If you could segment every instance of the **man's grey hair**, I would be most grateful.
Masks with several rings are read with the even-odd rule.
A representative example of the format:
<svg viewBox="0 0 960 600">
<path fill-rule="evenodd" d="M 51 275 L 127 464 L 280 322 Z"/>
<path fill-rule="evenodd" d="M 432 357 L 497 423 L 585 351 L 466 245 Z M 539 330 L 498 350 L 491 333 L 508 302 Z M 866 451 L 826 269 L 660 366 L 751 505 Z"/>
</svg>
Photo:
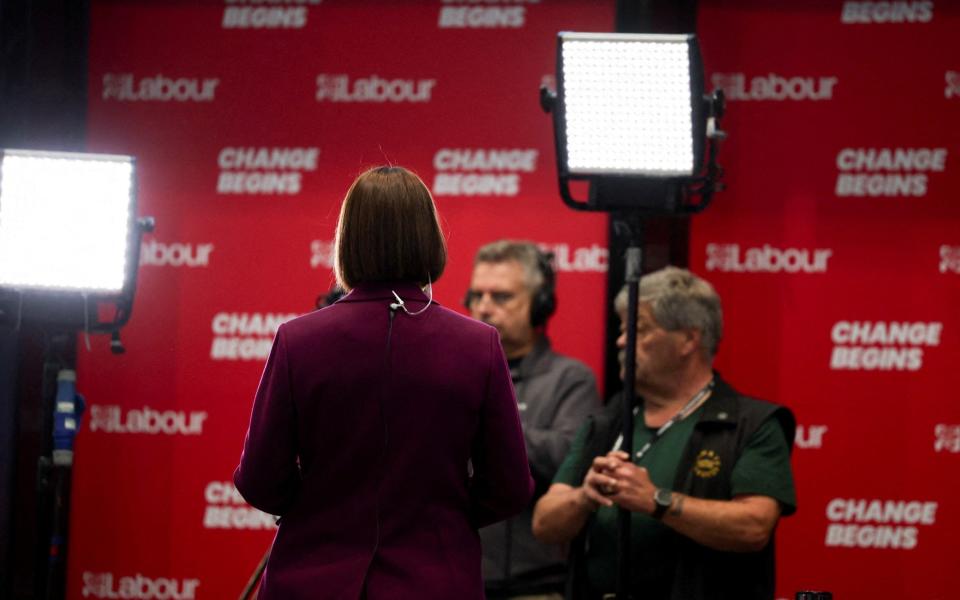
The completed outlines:
<svg viewBox="0 0 960 600">
<path fill-rule="evenodd" d="M 523 267 L 526 285 L 531 293 L 536 293 L 544 284 L 544 275 L 539 263 L 542 255 L 537 245 L 532 242 L 523 240 L 504 240 L 495 241 L 482 246 L 477 252 L 474 259 L 474 266 L 480 263 L 500 263 L 510 261 L 516 261 Z"/>
<path fill-rule="evenodd" d="M 639 300 L 650 304 L 652 314 L 658 325 L 669 331 L 684 329 L 698 329 L 701 333 L 701 349 L 710 360 L 716 353 L 723 329 L 721 300 L 711 284 L 685 269 L 669 266 L 662 269 L 642 276 L 640 284 Z M 622 315 L 626 315 L 627 305 L 627 288 L 623 287 L 615 299 L 614 308 Z"/>
</svg>

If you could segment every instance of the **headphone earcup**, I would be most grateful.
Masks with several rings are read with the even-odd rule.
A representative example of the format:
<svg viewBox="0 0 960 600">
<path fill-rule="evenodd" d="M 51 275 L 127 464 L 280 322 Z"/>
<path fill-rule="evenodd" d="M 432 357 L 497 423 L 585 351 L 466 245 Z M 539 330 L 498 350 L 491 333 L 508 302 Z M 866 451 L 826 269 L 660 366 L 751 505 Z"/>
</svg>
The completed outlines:
<svg viewBox="0 0 960 600">
<path fill-rule="evenodd" d="M 531 325 L 536 328 L 545 325 L 547 321 L 554 313 L 556 309 L 556 300 L 554 292 L 552 290 L 541 289 L 533 296 L 531 307 Z"/>
<path fill-rule="evenodd" d="M 538 250 L 538 267 L 543 278 L 543 282 L 538 291 L 532 296 L 530 316 L 531 325 L 536 328 L 544 326 L 556 310 L 555 277 L 555 272 L 552 265 L 553 253 Z"/>
</svg>

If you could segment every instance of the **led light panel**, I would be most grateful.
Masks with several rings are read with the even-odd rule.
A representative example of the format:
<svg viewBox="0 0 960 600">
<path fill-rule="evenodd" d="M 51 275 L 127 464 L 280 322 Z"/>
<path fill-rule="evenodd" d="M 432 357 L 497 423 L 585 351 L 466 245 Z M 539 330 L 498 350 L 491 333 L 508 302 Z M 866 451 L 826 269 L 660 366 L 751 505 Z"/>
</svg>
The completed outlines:
<svg viewBox="0 0 960 600">
<path fill-rule="evenodd" d="M 3 150 L 0 160 L 0 286 L 18 289 L 51 289 L 109 293 L 121 291 L 124 285 L 129 250 L 128 245 L 133 195 L 133 157 L 124 156 Z"/>
<path fill-rule="evenodd" d="M 560 38 L 561 87 L 559 94 L 563 107 L 567 168 L 572 175 L 603 174 L 644 175 L 662 177 L 694 175 L 695 165 L 691 70 L 691 37 L 683 35 L 596 34 L 561 33 Z"/>
</svg>

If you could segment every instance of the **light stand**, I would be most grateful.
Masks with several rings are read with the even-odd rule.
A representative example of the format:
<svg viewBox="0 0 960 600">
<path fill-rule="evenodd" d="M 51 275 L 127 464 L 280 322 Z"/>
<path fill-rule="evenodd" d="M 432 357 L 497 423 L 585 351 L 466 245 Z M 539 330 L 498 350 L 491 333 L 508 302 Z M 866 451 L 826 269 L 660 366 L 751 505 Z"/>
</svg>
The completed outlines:
<svg viewBox="0 0 960 600">
<path fill-rule="evenodd" d="M 111 352 L 124 352 L 118 333 L 131 317 L 142 236 L 155 228 L 152 217 L 136 218 L 136 161 L 129 156 L 1 149 L 0 154 L 0 324 L 18 334 L 25 323 L 42 331 L 43 367 L 40 393 L 38 461 L 37 465 L 38 545 L 35 555 L 35 594 L 39 599 L 64 597 L 70 491 L 73 461 L 73 444 L 84 408 L 84 400 L 76 392 L 75 354 L 77 332 L 111 334 Z M 106 303 L 114 306 L 114 318 L 102 321 L 99 308 Z"/>
<path fill-rule="evenodd" d="M 653 216 L 692 214 L 706 209 L 720 185 L 722 170 L 717 163 L 718 142 L 726 136 L 718 127 L 724 110 L 724 94 L 718 90 L 709 95 L 703 94 L 703 71 L 695 35 L 603 34 L 560 33 L 558 37 L 558 89 L 555 93 L 543 85 L 540 89 L 540 105 L 553 119 L 560 195 L 564 203 L 573 210 L 612 212 L 615 230 L 630 240 L 626 251 L 625 274 L 628 294 L 621 449 L 633 460 L 633 449 L 636 366 L 637 317 L 642 266 L 642 246 L 644 218 Z M 642 149 L 644 140 L 625 140 L 615 129 L 610 136 L 614 144 L 624 144 L 625 153 L 612 157 L 610 165 L 602 163 L 606 147 L 592 143 L 592 129 L 570 125 L 570 107 L 565 97 L 567 61 L 582 69 L 601 67 L 620 52 L 617 47 L 633 43 L 646 44 L 654 51 L 645 57 L 642 48 L 630 56 L 627 70 L 611 73 L 609 80 L 622 89 L 624 75 L 634 75 L 632 69 L 647 70 L 660 59 L 674 60 L 659 47 L 684 44 L 688 48 L 689 92 L 688 104 L 678 107 L 682 117 L 689 117 L 690 128 L 686 130 L 691 148 L 680 147 L 680 158 L 670 165 L 653 156 L 647 162 L 635 161 L 632 153 Z M 621 506 L 618 510 L 618 561 L 616 597 L 620 600 L 630 599 L 630 561 L 631 512 Z M 603 47 L 598 59 L 586 60 L 564 49 L 565 41 L 583 45 L 595 42 Z M 570 180 L 589 181 L 589 192 L 587 201 L 577 201 L 570 191 Z M 575 106 L 573 119 L 589 119 L 604 111 L 603 107 Z M 637 86 L 647 85 L 646 92 L 658 96 L 658 81 L 640 81 Z M 592 84 L 606 82 L 592 73 L 578 79 Z M 656 138 L 658 123 L 652 121 L 649 133 Z M 708 143 L 706 167 L 702 168 L 705 139 Z M 567 144 L 572 136 L 581 147 L 571 149 Z M 676 135 L 667 135 L 667 141 L 674 144 Z M 660 115 L 660 107 L 653 106 L 650 111 Z M 631 107 L 638 98 L 630 98 L 628 103 Z M 637 115 L 634 121 L 643 121 L 643 115 Z"/>
</svg>

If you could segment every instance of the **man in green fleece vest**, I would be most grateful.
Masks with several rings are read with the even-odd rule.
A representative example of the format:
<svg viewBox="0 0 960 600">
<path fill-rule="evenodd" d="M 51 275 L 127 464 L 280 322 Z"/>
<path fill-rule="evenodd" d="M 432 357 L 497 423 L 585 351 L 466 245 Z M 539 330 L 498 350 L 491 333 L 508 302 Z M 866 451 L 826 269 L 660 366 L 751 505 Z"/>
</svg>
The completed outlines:
<svg viewBox="0 0 960 600">
<path fill-rule="evenodd" d="M 550 543 L 574 542 L 572 598 L 600 599 L 616 590 L 617 507 L 631 511 L 631 589 L 634 597 L 646 600 L 772 599 L 774 595 L 774 533 L 779 517 L 794 513 L 796 502 L 789 457 L 796 423 L 788 408 L 740 395 L 711 368 L 722 331 L 721 301 L 710 284 L 686 270 L 669 267 L 642 278 L 637 319 L 635 421 L 632 458 L 620 450 L 621 398 L 615 398 L 580 429 L 548 492 L 537 502 L 532 527 L 537 538 Z M 621 319 L 621 367 L 626 343 L 626 296 L 622 292 L 615 303 Z"/>
</svg>

